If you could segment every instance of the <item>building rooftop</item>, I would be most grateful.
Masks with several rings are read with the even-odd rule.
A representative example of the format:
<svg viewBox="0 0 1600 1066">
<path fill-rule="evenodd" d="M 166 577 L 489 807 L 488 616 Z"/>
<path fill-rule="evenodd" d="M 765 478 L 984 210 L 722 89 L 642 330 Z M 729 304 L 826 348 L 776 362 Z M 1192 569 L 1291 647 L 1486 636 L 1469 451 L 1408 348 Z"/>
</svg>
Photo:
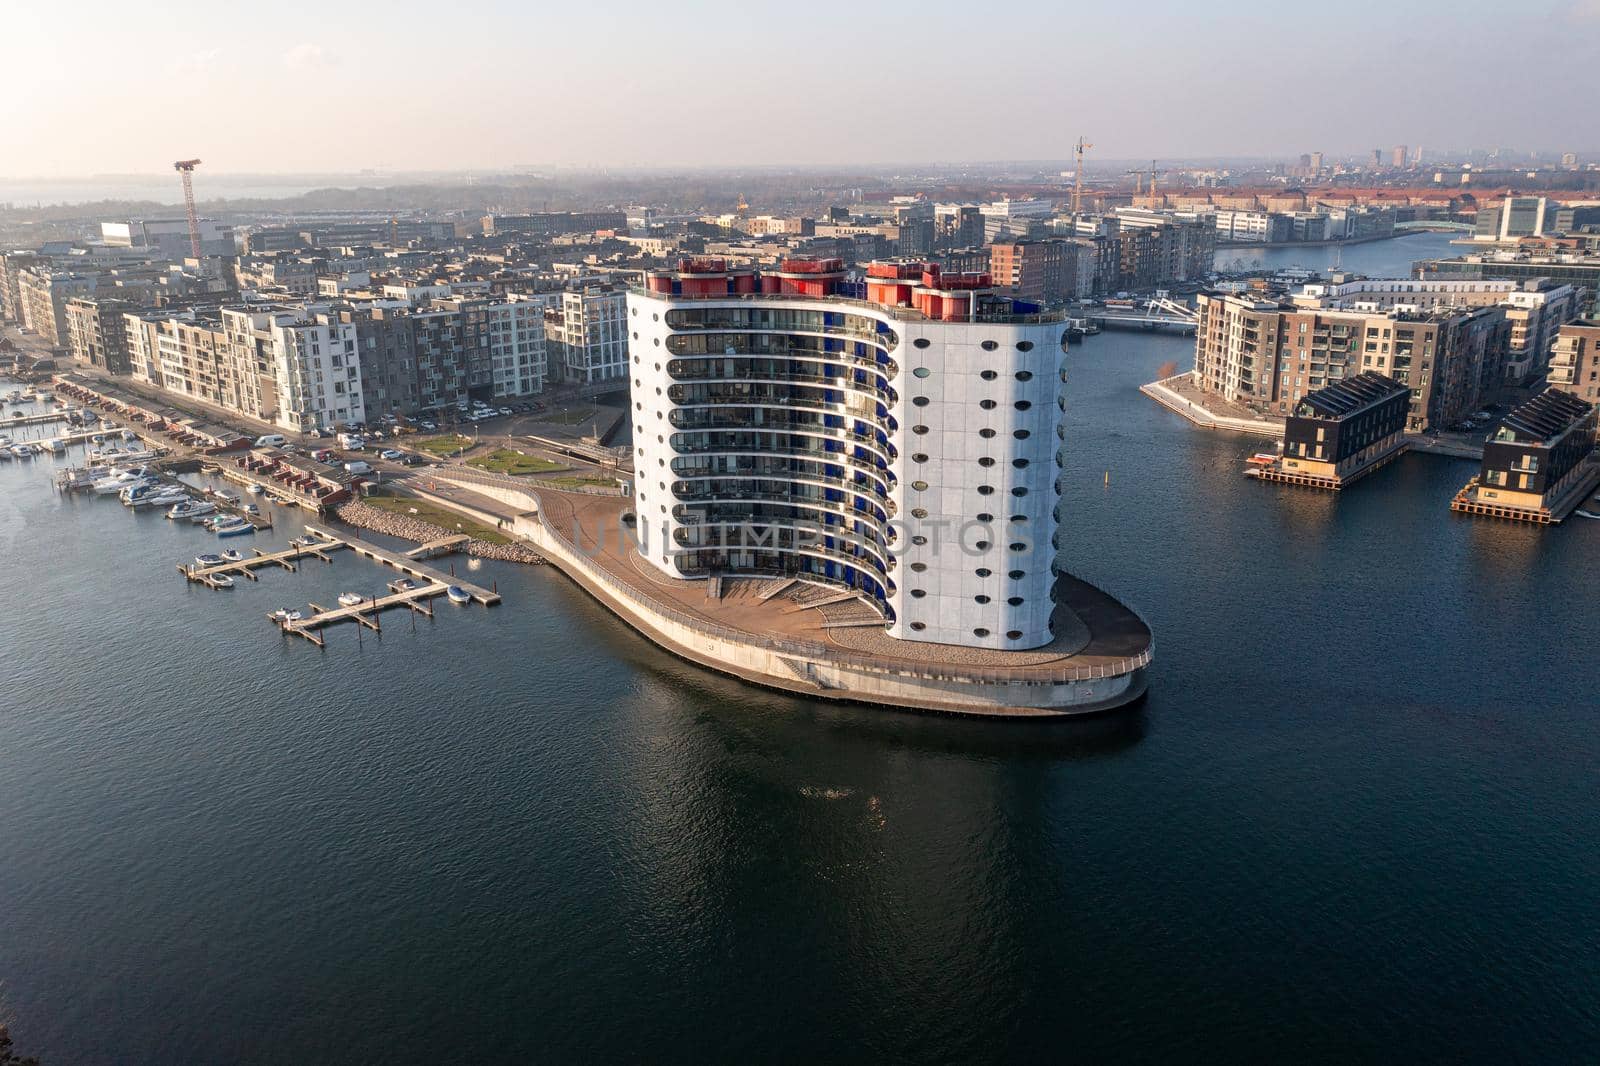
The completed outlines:
<svg viewBox="0 0 1600 1066">
<path fill-rule="evenodd" d="M 1335 382 L 1305 395 L 1295 409 L 1296 416 L 1337 419 L 1347 417 L 1390 398 L 1398 393 L 1409 393 L 1408 387 L 1384 375 L 1368 371 L 1351 378 Z"/>
<path fill-rule="evenodd" d="M 1516 408 L 1507 416 L 1491 438 L 1494 442 L 1543 444 L 1550 443 L 1592 412 L 1595 406 L 1559 389 L 1549 389 Z"/>
</svg>

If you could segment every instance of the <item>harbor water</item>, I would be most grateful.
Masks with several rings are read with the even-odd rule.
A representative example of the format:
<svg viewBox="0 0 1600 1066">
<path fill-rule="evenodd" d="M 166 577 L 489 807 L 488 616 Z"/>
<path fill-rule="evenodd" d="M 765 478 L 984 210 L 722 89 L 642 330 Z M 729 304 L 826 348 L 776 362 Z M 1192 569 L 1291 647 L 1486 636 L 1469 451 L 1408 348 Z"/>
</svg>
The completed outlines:
<svg viewBox="0 0 1600 1066">
<path fill-rule="evenodd" d="M 50 488 L 51 457 L 0 465 L 0 1022 L 46 1064 L 506 1062 L 1591 1061 L 1600 1038 L 1600 726 L 1596 726 L 1600 521 L 1539 528 L 1452 516 L 1447 505 L 1473 463 L 1410 455 L 1340 496 L 1257 484 L 1238 473 L 1257 440 L 1199 431 L 1137 392 L 1167 361 L 1187 365 L 1190 339 L 1106 332 L 1072 351 L 1063 476 L 1063 562 L 1134 604 L 1157 634 L 1149 698 L 1135 710 L 1083 723 L 999 724 L 821 703 L 740 685 L 656 651 L 552 568 L 478 563 L 471 580 L 499 586 L 502 608 L 437 606 L 434 621 L 390 613 L 381 634 L 335 627 L 325 651 L 279 635 L 266 612 L 378 588 L 393 575 L 347 553 L 218 592 L 187 584 L 173 566 L 219 543 L 199 529 Z M 282 548 L 299 520 L 279 510 L 273 530 L 230 543 Z M 1362 247 L 1399 257 L 1413 239 Z"/>
</svg>

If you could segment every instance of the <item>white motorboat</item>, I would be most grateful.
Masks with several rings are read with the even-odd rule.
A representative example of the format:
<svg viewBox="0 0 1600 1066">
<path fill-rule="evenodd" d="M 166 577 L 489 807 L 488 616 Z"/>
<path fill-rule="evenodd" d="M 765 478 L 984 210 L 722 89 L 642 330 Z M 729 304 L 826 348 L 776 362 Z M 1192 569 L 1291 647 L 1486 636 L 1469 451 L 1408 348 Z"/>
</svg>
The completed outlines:
<svg viewBox="0 0 1600 1066">
<path fill-rule="evenodd" d="M 234 585 L 234 579 L 230 575 L 224 574 L 218 574 L 210 577 L 207 581 L 211 587 L 217 589 L 231 589 Z"/>
<path fill-rule="evenodd" d="M 134 509 L 155 508 L 165 508 L 174 506 L 188 500 L 187 495 L 178 490 L 168 488 L 140 497 L 131 504 Z"/>
<path fill-rule="evenodd" d="M 131 505 L 145 499 L 163 495 L 170 491 L 169 487 L 154 478 L 143 478 L 133 484 L 126 486 L 118 492 L 119 498 L 125 505 Z"/>
<path fill-rule="evenodd" d="M 260 515 L 260 510 L 259 506 L 253 503 L 242 504 L 240 510 L 247 515 Z"/>
<path fill-rule="evenodd" d="M 272 617 L 281 622 L 296 622 L 302 620 L 303 614 L 298 610 L 281 608 L 272 613 Z"/>
<path fill-rule="evenodd" d="M 65 452 L 66 448 L 66 442 L 59 438 L 51 438 L 46 443 L 50 451 L 56 454 L 61 454 Z"/>
<path fill-rule="evenodd" d="M 25 445 L 17 445 L 10 449 L 12 455 L 17 458 L 25 459 L 29 459 L 33 458 L 33 452 L 31 448 Z"/>
<path fill-rule="evenodd" d="M 153 482 L 142 473 L 131 470 L 121 470 L 94 482 L 92 486 L 94 492 L 98 495 L 106 495 L 120 492 L 125 489 L 135 485 Z"/>
<path fill-rule="evenodd" d="M 0 446 L 0 461 L 8 462 L 12 461 L 13 457 L 8 446 Z"/>
<path fill-rule="evenodd" d="M 469 603 L 471 599 L 470 594 L 460 587 L 452 585 L 447 588 L 446 593 L 447 597 L 451 603 L 460 605 Z"/>
<path fill-rule="evenodd" d="M 219 523 L 213 527 L 213 532 L 219 537 L 228 537 L 252 534 L 255 532 L 255 526 L 251 523 L 235 516 L 231 521 Z"/>
<path fill-rule="evenodd" d="M 133 442 L 139 440 L 138 434 L 130 429 L 124 429 L 121 433 L 122 440 L 126 442 Z"/>
<path fill-rule="evenodd" d="M 235 549 L 226 549 L 219 553 L 222 559 L 226 562 L 241 562 L 244 557 L 242 553 Z"/>
<path fill-rule="evenodd" d="M 348 607 L 357 606 L 365 601 L 366 597 L 354 592 L 343 592 L 338 597 L 338 602 L 341 606 Z"/>
<path fill-rule="evenodd" d="M 179 503 L 168 511 L 166 517 L 175 520 L 196 520 L 202 516 L 208 515 L 215 511 L 215 505 L 209 501 L 197 500 L 186 497 L 184 501 Z"/>
<path fill-rule="evenodd" d="M 221 555 L 213 553 L 203 553 L 194 558 L 195 566 L 203 568 L 220 565 L 224 562 Z"/>
</svg>

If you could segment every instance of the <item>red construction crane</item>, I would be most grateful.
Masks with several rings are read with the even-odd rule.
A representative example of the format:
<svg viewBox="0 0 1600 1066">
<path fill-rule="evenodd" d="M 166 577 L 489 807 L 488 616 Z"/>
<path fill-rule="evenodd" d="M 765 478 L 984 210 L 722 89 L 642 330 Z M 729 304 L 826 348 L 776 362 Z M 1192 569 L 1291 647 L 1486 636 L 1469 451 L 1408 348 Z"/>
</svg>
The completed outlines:
<svg viewBox="0 0 1600 1066">
<path fill-rule="evenodd" d="M 193 257 L 197 259 L 201 258 L 201 245 L 196 208 L 192 184 L 192 174 L 195 168 L 202 163 L 199 159 L 177 161 L 173 164 L 175 169 L 180 172 L 184 194 L 188 225 L 191 242 L 191 252 Z"/>
</svg>

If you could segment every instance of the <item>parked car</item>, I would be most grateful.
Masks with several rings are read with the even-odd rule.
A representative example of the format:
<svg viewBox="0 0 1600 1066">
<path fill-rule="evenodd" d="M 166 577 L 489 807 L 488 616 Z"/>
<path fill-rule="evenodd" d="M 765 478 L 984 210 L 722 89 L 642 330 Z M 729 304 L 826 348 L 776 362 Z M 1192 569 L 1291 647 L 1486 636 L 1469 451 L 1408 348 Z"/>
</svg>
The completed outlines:
<svg viewBox="0 0 1600 1066">
<path fill-rule="evenodd" d="M 425 461 L 420 455 L 412 454 L 407 454 L 401 462 L 405 466 L 412 467 L 422 465 Z"/>
<path fill-rule="evenodd" d="M 498 409 L 498 413 L 502 416 L 510 416 L 513 412 L 512 408 L 508 406 L 503 406 Z"/>
<path fill-rule="evenodd" d="M 329 449 L 324 448 L 315 450 L 311 454 L 311 458 L 316 461 L 325 463 L 332 459 L 335 454 Z"/>
<path fill-rule="evenodd" d="M 395 461 L 404 459 L 405 453 L 399 450 L 390 448 L 383 450 L 380 454 L 380 458 L 390 461 Z"/>
</svg>

